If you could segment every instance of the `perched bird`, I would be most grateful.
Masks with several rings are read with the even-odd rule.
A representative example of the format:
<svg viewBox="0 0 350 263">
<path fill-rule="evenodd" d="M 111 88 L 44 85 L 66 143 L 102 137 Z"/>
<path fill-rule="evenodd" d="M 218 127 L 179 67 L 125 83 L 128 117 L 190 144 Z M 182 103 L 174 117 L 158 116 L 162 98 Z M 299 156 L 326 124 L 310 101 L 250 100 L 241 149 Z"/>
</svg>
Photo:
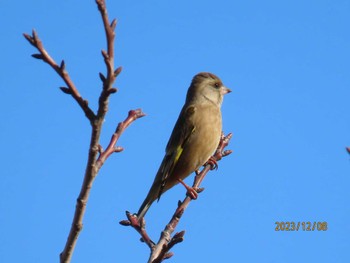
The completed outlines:
<svg viewBox="0 0 350 263">
<path fill-rule="evenodd" d="M 195 75 L 187 92 L 186 100 L 178 118 L 166 147 L 166 152 L 152 185 L 147 196 L 141 206 L 137 214 L 139 222 L 145 215 L 152 203 L 157 199 L 159 200 L 160 196 L 175 185 L 180 182 L 189 190 L 190 187 L 186 186 L 182 181 L 193 172 L 197 170 L 207 162 L 216 149 L 219 143 L 222 130 L 222 126 L 221 105 L 223 100 L 223 96 L 232 91 L 226 88 L 218 77 L 211 73 L 200 73 Z"/>
</svg>

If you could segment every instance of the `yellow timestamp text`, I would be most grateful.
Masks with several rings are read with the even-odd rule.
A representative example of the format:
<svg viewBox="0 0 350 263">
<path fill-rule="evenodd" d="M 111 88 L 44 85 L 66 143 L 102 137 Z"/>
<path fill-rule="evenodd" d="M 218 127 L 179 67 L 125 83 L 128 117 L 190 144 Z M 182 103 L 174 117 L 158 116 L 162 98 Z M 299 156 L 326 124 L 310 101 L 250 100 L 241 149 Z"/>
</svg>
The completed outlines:
<svg viewBox="0 0 350 263">
<path fill-rule="evenodd" d="M 328 223 L 326 222 L 320 222 L 312 221 L 314 222 L 308 221 L 297 221 L 299 222 L 289 221 L 284 222 L 282 221 L 276 221 L 275 224 L 275 231 L 323 231 L 327 231 L 328 229 Z"/>
</svg>

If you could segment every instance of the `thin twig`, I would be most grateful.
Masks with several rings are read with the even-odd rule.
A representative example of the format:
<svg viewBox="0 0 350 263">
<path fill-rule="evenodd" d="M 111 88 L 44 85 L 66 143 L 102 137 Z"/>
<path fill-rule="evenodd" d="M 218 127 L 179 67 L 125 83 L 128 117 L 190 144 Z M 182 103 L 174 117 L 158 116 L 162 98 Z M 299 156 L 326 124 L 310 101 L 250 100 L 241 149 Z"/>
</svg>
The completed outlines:
<svg viewBox="0 0 350 263">
<path fill-rule="evenodd" d="M 24 37 L 28 40 L 31 45 L 38 49 L 39 54 L 33 54 L 32 57 L 42 60 L 51 66 L 58 74 L 63 80 L 68 87 L 62 87 L 60 88 L 63 92 L 72 96 L 77 102 L 84 112 L 86 116 L 92 124 L 95 118 L 95 115 L 88 105 L 88 101 L 83 99 L 69 75 L 66 69 L 64 60 L 61 61 L 60 65 L 58 65 L 45 49 L 35 30 L 33 30 L 31 35 L 23 33 Z"/>
<path fill-rule="evenodd" d="M 96 162 L 97 168 L 100 169 L 104 163 L 107 158 L 113 153 L 116 152 L 120 152 L 124 150 L 121 146 L 116 147 L 116 144 L 119 139 L 121 135 L 124 131 L 131 123 L 137 119 L 142 117 L 145 116 L 141 109 L 137 109 L 135 110 L 130 110 L 128 114 L 128 116 L 124 121 L 119 123 L 114 133 L 111 138 L 110 142 L 105 151 L 102 152 L 98 158 Z"/>
<path fill-rule="evenodd" d="M 38 49 L 39 53 L 32 55 L 35 59 L 40 59 L 47 63 L 56 71 L 66 84 L 68 86 L 59 88 L 65 93 L 69 94 L 74 98 L 82 109 L 89 120 L 92 129 L 88 157 L 84 178 L 79 195 L 77 199 L 75 211 L 70 231 L 64 248 L 60 255 L 60 262 L 69 263 L 71 259 L 79 234 L 83 227 L 83 219 L 93 182 L 101 167 L 109 156 L 114 152 L 119 152 L 123 150 L 122 146 L 116 147 L 116 144 L 121 135 L 130 124 L 137 119 L 146 115 L 139 109 L 129 111 L 127 118 L 117 126 L 116 130 L 112 137 L 110 142 L 105 151 L 100 144 L 100 136 L 105 115 L 108 110 L 109 96 L 118 90 L 112 86 L 122 69 L 121 66 L 114 70 L 114 44 L 116 21 L 115 19 L 109 25 L 106 5 L 104 0 L 95 0 L 101 15 L 106 34 L 107 44 L 107 51 L 102 51 L 107 70 L 107 78 L 100 72 L 100 78 L 103 84 L 103 88 L 99 97 L 99 105 L 96 115 L 90 108 L 87 101 L 82 98 L 65 68 L 65 63 L 62 59 L 60 66 L 52 59 L 44 47 L 36 32 L 33 30 L 32 35 L 24 34 L 24 36 L 34 47 Z"/>
<path fill-rule="evenodd" d="M 101 15 L 105 31 L 107 46 L 107 51 L 103 50 L 101 52 L 105 62 L 107 70 L 107 74 L 106 78 L 101 72 L 100 77 L 103 83 L 103 89 L 100 95 L 99 102 L 99 106 L 97 114 L 98 118 L 103 121 L 104 116 L 108 109 L 108 98 L 111 93 L 116 93 L 117 89 L 112 87 L 113 84 L 116 78 L 121 72 L 122 68 L 120 67 L 114 70 L 114 48 L 115 30 L 117 22 L 115 18 L 110 24 L 109 21 L 105 0 L 96 0 L 97 7 Z"/>
</svg>

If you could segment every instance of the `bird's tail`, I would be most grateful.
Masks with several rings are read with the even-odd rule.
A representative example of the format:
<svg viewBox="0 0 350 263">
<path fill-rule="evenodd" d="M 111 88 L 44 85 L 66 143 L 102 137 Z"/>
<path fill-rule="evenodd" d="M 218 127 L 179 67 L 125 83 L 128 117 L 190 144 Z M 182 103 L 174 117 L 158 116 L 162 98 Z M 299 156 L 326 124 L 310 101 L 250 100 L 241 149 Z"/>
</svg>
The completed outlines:
<svg viewBox="0 0 350 263">
<path fill-rule="evenodd" d="M 146 198 L 140 208 L 137 214 L 138 221 L 139 221 L 144 217 L 151 205 L 153 201 L 151 201 Z"/>
<path fill-rule="evenodd" d="M 137 216 L 139 221 L 143 218 L 154 201 L 157 199 L 159 191 L 159 182 L 156 180 L 155 180 L 152 185 L 147 195 L 147 196 L 138 211 Z"/>
<path fill-rule="evenodd" d="M 139 221 L 143 218 L 154 201 L 157 199 L 159 200 L 160 196 L 163 192 L 164 190 L 162 185 L 163 179 L 164 169 L 165 171 L 164 165 L 169 162 L 167 162 L 167 158 L 169 157 L 165 156 L 159 169 L 157 173 L 153 183 L 149 191 L 147 196 L 141 206 L 137 214 L 138 219 Z"/>
</svg>

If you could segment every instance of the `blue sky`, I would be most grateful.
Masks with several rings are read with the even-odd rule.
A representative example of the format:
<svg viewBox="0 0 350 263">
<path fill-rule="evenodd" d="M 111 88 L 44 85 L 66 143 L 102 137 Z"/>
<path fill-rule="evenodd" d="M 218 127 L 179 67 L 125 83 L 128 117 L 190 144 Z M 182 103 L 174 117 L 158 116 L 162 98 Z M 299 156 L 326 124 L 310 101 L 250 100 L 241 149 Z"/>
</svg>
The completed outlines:
<svg viewBox="0 0 350 263">
<path fill-rule="evenodd" d="M 72 262 L 145 262 L 149 254 L 148 248 L 140 242 L 136 232 L 117 223 L 124 218 L 124 210 L 137 211 L 151 184 L 164 153 L 165 146 L 182 105 L 192 76 L 201 71 L 209 71 L 218 75 L 233 92 L 226 96 L 223 106 L 224 132 L 234 132 L 229 148 L 235 152 L 219 163 L 219 170 L 208 175 L 203 184 L 206 189 L 186 212 L 177 230 L 186 230 L 185 241 L 172 249 L 175 255 L 169 262 L 286 262 L 349 262 L 350 231 L 349 216 L 350 157 L 344 150 L 350 143 L 350 77 L 349 73 L 350 49 L 350 2 L 345 0 L 243 1 L 193 1 L 107 1 L 110 18 L 118 18 L 116 46 L 116 65 L 125 68 L 115 84 L 120 91 L 112 97 L 101 140 L 102 146 L 106 146 L 118 122 L 124 119 L 129 109 L 142 108 L 147 116 L 133 123 L 118 142 L 126 151 L 111 156 L 101 170 L 92 190 L 84 222 L 84 228 L 79 238 Z M 47 65 L 30 57 L 36 51 L 23 38 L 22 33 L 36 29 L 46 48 L 57 61 L 65 59 L 68 71 L 82 94 L 95 110 L 101 85 L 97 72 L 106 72 L 100 50 L 106 46 L 101 20 L 94 1 L 5 1 L 0 2 L 0 21 L 2 25 L 0 95 L 2 166 L 0 190 L 0 262 L 56 262 L 66 240 L 85 168 L 90 131 L 88 122 L 75 102 L 57 88 L 64 83 Z M 159 203 L 153 205 L 146 217 L 149 234 L 156 240 L 185 192 L 182 186 L 177 186 L 162 197 Z M 328 231 L 274 231 L 276 222 L 328 222 Z"/>
</svg>

